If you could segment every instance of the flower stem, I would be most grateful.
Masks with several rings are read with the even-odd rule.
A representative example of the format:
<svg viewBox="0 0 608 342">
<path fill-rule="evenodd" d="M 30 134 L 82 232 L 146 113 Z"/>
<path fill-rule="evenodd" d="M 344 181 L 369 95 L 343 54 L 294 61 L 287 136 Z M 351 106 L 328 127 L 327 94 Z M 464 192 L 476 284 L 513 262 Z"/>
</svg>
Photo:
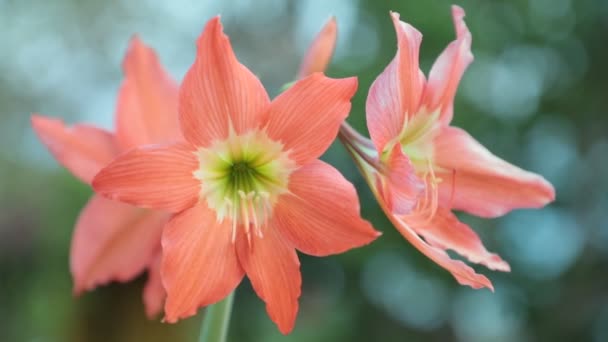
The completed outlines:
<svg viewBox="0 0 608 342">
<path fill-rule="evenodd" d="M 207 308 L 203 318 L 201 330 L 199 338 L 199 342 L 225 342 L 227 337 L 234 297 L 234 290 L 230 295 L 221 301 Z"/>
</svg>

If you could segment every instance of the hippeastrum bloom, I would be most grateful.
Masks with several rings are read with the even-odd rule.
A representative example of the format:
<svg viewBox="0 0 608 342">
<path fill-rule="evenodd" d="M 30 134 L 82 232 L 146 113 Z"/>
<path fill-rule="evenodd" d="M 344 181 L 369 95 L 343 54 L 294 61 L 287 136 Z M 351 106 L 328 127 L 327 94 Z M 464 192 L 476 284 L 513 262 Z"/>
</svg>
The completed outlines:
<svg viewBox="0 0 608 342">
<path fill-rule="evenodd" d="M 369 165 L 363 168 L 384 210 L 403 236 L 424 254 L 451 272 L 460 283 L 476 288 L 485 287 L 492 288 L 490 281 L 462 262 L 450 259 L 445 250 L 450 249 L 462 255 L 472 262 L 482 264 L 494 270 L 509 271 L 509 265 L 497 255 L 487 251 L 476 233 L 468 226 L 458 220 L 450 209 L 461 210 L 482 217 L 497 217 L 517 208 L 539 208 L 554 200 L 554 188 L 540 176 L 523 170 L 496 157 L 463 130 L 449 125 L 453 115 L 453 102 L 458 84 L 467 66 L 472 62 L 471 35 L 464 21 L 464 10 L 453 5 L 452 12 L 457 38 L 449 44 L 434 64 L 427 80 L 419 68 L 418 54 L 422 36 L 415 28 L 399 20 L 399 13 L 391 13 L 398 40 L 398 50 L 394 59 L 378 77 L 370 88 L 366 108 L 368 125 L 373 145 L 352 133 L 350 150 L 362 164 Z"/>
<path fill-rule="evenodd" d="M 208 23 L 199 39 L 196 60 L 186 75 L 179 93 L 179 123 L 186 143 L 140 147 L 120 156 L 98 174 L 93 182 L 94 189 L 103 195 L 139 206 L 169 210 L 176 213 L 164 229 L 162 237 L 163 255 L 161 274 L 166 291 L 165 320 L 171 322 L 193 315 L 198 308 L 217 302 L 232 292 L 246 273 L 259 297 L 264 301 L 269 315 L 283 333 L 291 332 L 297 314 L 301 283 L 298 257 L 295 249 L 314 256 L 330 255 L 369 243 L 379 235 L 369 223 L 360 218 L 358 199 L 354 187 L 333 167 L 317 159 L 328 148 L 351 107 L 350 100 L 357 88 L 356 78 L 331 79 L 317 73 L 299 81 L 271 102 L 262 84 L 235 56 L 228 38 L 224 34 L 220 20 L 217 16 Z"/>
<path fill-rule="evenodd" d="M 60 120 L 37 115 L 32 115 L 32 126 L 40 139 L 60 163 L 86 184 L 90 184 L 95 174 L 119 154 L 141 144 L 157 143 L 181 140 L 177 119 L 177 85 L 162 68 L 154 51 L 134 37 L 131 42 L 123 64 L 125 78 L 120 88 L 116 113 L 116 134 L 102 129 L 82 124 L 67 126 Z M 79 294 L 111 281 L 128 282 L 147 269 L 149 278 L 143 293 L 147 315 L 152 318 L 162 310 L 165 294 L 160 278 L 161 231 L 170 216 L 167 212 L 141 209 L 94 195 L 82 211 L 77 221 L 71 246 L 70 267 L 74 282 L 74 293 Z"/>
<path fill-rule="evenodd" d="M 337 35 L 337 25 L 335 17 L 331 17 L 324 25 L 320 32 L 316 36 L 307 50 L 300 67 L 297 78 L 300 79 L 316 72 L 325 72 L 325 71 L 331 60 L 336 45 Z"/>
</svg>

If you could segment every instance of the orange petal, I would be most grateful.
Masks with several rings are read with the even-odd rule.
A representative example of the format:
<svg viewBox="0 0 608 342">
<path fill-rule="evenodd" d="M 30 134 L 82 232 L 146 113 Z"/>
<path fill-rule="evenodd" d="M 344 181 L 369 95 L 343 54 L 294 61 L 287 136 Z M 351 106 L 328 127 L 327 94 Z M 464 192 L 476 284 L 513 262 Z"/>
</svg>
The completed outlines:
<svg viewBox="0 0 608 342">
<path fill-rule="evenodd" d="M 250 245 L 245 237 L 241 235 L 237 240 L 237 252 L 239 260 L 246 272 L 256 293 L 266 304 L 266 308 L 269 316 L 283 334 L 288 334 L 293 329 L 298 310 L 298 301 L 301 291 L 301 283 L 300 264 L 295 249 L 285 241 L 272 223 L 265 229 L 263 239 L 254 234 Z"/>
<path fill-rule="evenodd" d="M 493 286 L 489 279 L 482 275 L 476 273 L 475 270 L 461 261 L 451 259 L 447 253 L 442 249 L 429 244 L 422 240 L 408 224 L 407 220 L 391 213 L 386 206 L 386 204 L 381 201 L 379 202 L 387 216 L 401 234 L 416 248 L 422 253 L 440 266 L 449 271 L 461 285 L 466 285 L 476 289 L 487 287 L 493 291 Z"/>
<path fill-rule="evenodd" d="M 496 254 L 491 253 L 487 251 L 479 237 L 469 226 L 459 221 L 457 217 L 447 208 L 439 207 L 430 222 L 426 217 L 411 215 L 404 219 L 407 223 L 415 232 L 423 237 L 429 244 L 442 249 L 450 249 L 465 257 L 471 262 L 481 264 L 493 270 L 508 272 L 510 269 L 509 265 Z"/>
<path fill-rule="evenodd" d="M 150 145 L 134 149 L 118 157 L 106 167 L 99 172 L 93 181 L 93 186 L 96 191 L 109 198 L 133 204 L 139 207 L 146 208 L 163 209 L 174 212 L 180 211 L 192 206 L 199 200 L 200 182 L 194 178 L 193 173 L 198 167 L 198 163 L 193 147 L 187 144 L 179 143 L 165 146 Z"/>
<path fill-rule="evenodd" d="M 331 61 L 336 44 L 337 34 L 337 26 L 335 17 L 331 17 L 317 35 L 308 49 L 304 57 L 298 73 L 297 80 L 316 72 L 324 72 Z"/>
<path fill-rule="evenodd" d="M 290 176 L 289 185 L 290 193 L 280 197 L 273 213 L 276 225 L 293 246 L 305 253 L 316 256 L 323 256 L 340 253 L 372 242 L 380 233 L 374 230 L 370 224 L 359 216 L 359 202 L 355 188 L 336 169 L 320 160 L 317 160 L 300 168 Z"/>
<path fill-rule="evenodd" d="M 539 208 L 554 200 L 555 194 L 552 185 L 539 175 L 523 170 L 495 156 L 462 129 L 451 127 L 444 127 L 436 138 L 434 154 L 435 162 L 445 172 L 438 176 L 444 180 L 440 183 L 442 202 L 446 206 L 466 211 L 472 214 L 483 217 L 497 217 L 517 208 Z"/>
<path fill-rule="evenodd" d="M 419 49 L 422 39 L 422 34 L 410 25 L 399 20 L 399 14 L 391 11 L 391 15 L 397 35 L 398 47 L 396 55 L 392 61 L 376 79 L 370 88 L 366 105 L 367 122 L 371 137 L 379 151 L 383 151 L 386 143 L 400 134 L 403 128 L 407 116 L 415 115 L 418 111 L 424 84 L 424 77 L 419 68 Z"/>
<path fill-rule="evenodd" d="M 463 9 L 457 6 L 452 6 L 452 11 L 453 19 L 458 38 L 449 45 L 438 58 L 432 67 L 426 87 L 423 101 L 428 110 L 432 112 L 438 109 L 441 111 L 440 119 L 444 124 L 449 124 L 452 118 L 453 110 L 453 102 L 457 89 L 459 83 L 465 70 L 473 60 L 473 55 L 471 52 L 471 45 L 472 37 L 464 21 L 465 13 Z"/>
<path fill-rule="evenodd" d="M 141 209 L 125 204 L 109 200 L 97 195 L 92 198 L 81 212 L 77 222 L 71 245 L 70 260 L 70 267 L 74 282 L 74 292 L 78 294 L 85 290 L 90 290 L 98 286 L 112 281 L 127 282 L 139 275 L 149 264 L 159 244 L 161 231 L 168 218 L 167 214 L 160 212 L 154 212 Z"/>
<path fill-rule="evenodd" d="M 337 135 L 340 125 L 348 115 L 351 107 L 350 101 L 357 89 L 357 78 L 336 79 L 328 78 L 318 72 L 306 78 L 297 82 L 273 101 L 270 107 L 267 130 L 269 137 L 284 144 L 284 150 L 291 150 L 289 157 L 300 165 L 304 164 L 319 157 L 330 145 Z"/>
<path fill-rule="evenodd" d="M 398 215 L 408 214 L 416 204 L 424 187 L 424 183 L 416 176 L 415 169 L 407 156 L 402 152 L 400 144 L 396 144 L 391 152 L 387 163 L 384 177 L 378 176 L 376 184 L 380 194 L 384 199 L 389 210 Z"/>
<path fill-rule="evenodd" d="M 244 272 L 239 264 L 233 242 L 230 222 L 226 219 L 223 223 L 218 221 L 214 212 L 208 208 L 206 203 L 201 203 L 174 216 L 167 225 L 162 235 L 163 257 L 161 271 L 162 280 L 167 292 L 167 299 L 165 305 L 165 320 L 171 323 L 175 322 L 179 319 L 194 315 L 199 307 L 210 305 L 221 300 L 233 291 L 242 279 Z"/>
<path fill-rule="evenodd" d="M 119 92 L 116 116 L 116 133 L 118 141 L 124 150 L 145 144 L 167 142 L 181 139 L 177 114 L 177 102 L 178 88 L 176 83 L 163 68 L 155 52 L 141 41 L 136 35 L 131 40 L 123 65 L 125 77 Z"/>
<path fill-rule="evenodd" d="M 32 126 L 39 138 L 47 147 L 56 159 L 82 181 L 89 184 L 97 172 L 114 158 L 118 153 L 113 134 L 104 130 L 85 125 L 75 125 L 69 128 L 60 120 L 37 115 L 32 115 L 31 120 Z"/>
<path fill-rule="evenodd" d="M 148 279 L 144 288 L 143 297 L 147 318 L 152 319 L 158 315 L 162 310 L 166 297 L 166 292 L 164 289 L 161 279 L 161 261 L 162 255 L 160 245 L 160 239 L 159 241 L 159 245 L 156 253 L 148 267 Z"/>
<path fill-rule="evenodd" d="M 219 17 L 215 17 L 208 22 L 202 34 L 198 40 L 198 50 L 195 62 L 186 75 L 181 86 L 179 98 L 179 117 L 182 131 L 186 139 L 197 146 L 208 146 L 215 139 L 223 140 L 227 137 L 230 124 L 238 134 L 261 125 L 264 121 L 264 113 L 270 101 L 264 88 L 258 78 L 254 75 L 243 65 L 239 63 L 232 49 L 229 39 L 224 33 Z"/>
</svg>

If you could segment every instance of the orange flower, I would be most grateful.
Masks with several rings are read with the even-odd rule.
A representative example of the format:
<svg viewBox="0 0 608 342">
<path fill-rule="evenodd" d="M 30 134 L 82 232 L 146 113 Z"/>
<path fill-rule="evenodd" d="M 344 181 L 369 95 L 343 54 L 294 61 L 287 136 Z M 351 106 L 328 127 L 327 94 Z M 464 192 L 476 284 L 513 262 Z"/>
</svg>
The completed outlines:
<svg viewBox="0 0 608 342">
<path fill-rule="evenodd" d="M 185 76 L 179 95 L 179 120 L 186 143 L 137 148 L 119 157 L 97 175 L 93 182 L 94 189 L 103 195 L 143 207 L 164 209 L 176 212 L 162 233 L 163 257 L 161 273 L 167 296 L 165 307 L 166 321 L 171 322 L 193 315 L 198 308 L 217 302 L 232 292 L 246 273 L 259 297 L 265 301 L 269 316 L 284 334 L 291 331 L 297 314 L 301 283 L 298 257 L 294 249 L 316 256 L 335 254 L 369 243 L 379 235 L 368 223 L 360 218 L 358 200 L 354 187 L 333 167 L 317 159 L 331 144 L 350 109 L 350 100 L 357 88 L 356 78 L 331 79 L 317 73 L 298 82 L 271 102 L 260 81 L 236 59 L 228 38 L 223 34 L 221 22 L 217 16 L 208 23 L 198 41 L 197 59 Z"/>
<path fill-rule="evenodd" d="M 177 119 L 177 85 L 162 68 L 155 53 L 136 37 L 131 40 L 123 65 L 125 77 L 119 92 L 116 116 L 116 133 L 83 124 L 68 127 L 60 120 L 37 115 L 32 115 L 32 126 L 39 137 L 59 162 L 85 183 L 89 184 L 97 172 L 120 153 L 142 144 L 166 142 L 181 139 Z M 148 268 L 149 278 L 144 291 L 144 301 L 148 316 L 152 317 L 161 311 L 165 296 L 160 277 L 160 238 L 162 228 L 169 218 L 169 213 L 140 209 L 95 195 L 81 212 L 77 222 L 72 242 L 70 257 L 70 267 L 74 282 L 74 293 L 79 294 L 111 281 L 127 282 L 133 279 Z"/>
<path fill-rule="evenodd" d="M 462 255 L 472 262 L 482 264 L 494 270 L 509 271 L 509 265 L 497 255 L 487 251 L 475 231 L 457 219 L 450 209 L 458 209 L 483 217 L 497 217 L 517 208 L 539 208 L 554 200 L 554 188 L 540 176 L 523 170 L 500 159 L 492 154 L 462 129 L 449 126 L 453 113 L 453 101 L 460 78 L 474 58 L 470 50 L 471 35 L 464 21 L 464 10 L 454 5 L 452 11 L 457 37 L 436 60 L 427 81 L 418 64 L 418 56 L 422 35 L 413 27 L 399 20 L 399 13 L 391 13 L 398 40 L 398 50 L 394 59 L 378 77 L 370 88 L 366 108 L 368 126 L 373 144 L 366 143 L 364 138 L 357 138 L 359 143 L 350 149 L 365 166 L 364 170 L 384 210 L 403 236 L 423 253 L 453 274 L 460 283 L 476 288 L 485 287 L 492 288 L 491 282 L 462 262 L 450 259 L 445 250 L 450 249 Z"/>
<path fill-rule="evenodd" d="M 337 25 L 335 17 L 331 17 L 325 24 L 321 30 L 317 35 L 309 47 L 304 57 L 296 79 L 300 79 L 315 72 L 325 72 L 325 71 L 331 60 L 335 48 L 337 37 Z"/>
</svg>

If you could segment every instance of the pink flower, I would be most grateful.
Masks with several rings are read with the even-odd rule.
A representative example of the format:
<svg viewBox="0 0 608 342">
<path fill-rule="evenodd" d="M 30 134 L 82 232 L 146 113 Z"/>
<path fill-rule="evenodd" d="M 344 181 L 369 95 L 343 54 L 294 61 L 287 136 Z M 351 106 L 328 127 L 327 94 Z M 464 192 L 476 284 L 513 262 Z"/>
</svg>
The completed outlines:
<svg viewBox="0 0 608 342">
<path fill-rule="evenodd" d="M 125 77 L 119 92 L 116 116 L 116 134 L 88 125 L 80 124 L 68 127 L 60 120 L 37 115 L 32 115 L 32 126 L 40 139 L 60 163 L 86 184 L 90 184 L 95 174 L 119 154 L 141 144 L 159 143 L 181 139 L 177 119 L 177 85 L 162 68 L 155 53 L 136 37 L 131 40 L 123 65 Z M 70 254 L 70 267 L 74 282 L 74 293 L 79 294 L 111 281 L 128 282 L 147 269 L 150 276 L 143 292 L 147 315 L 152 318 L 161 311 L 165 295 L 160 279 L 160 238 L 162 228 L 170 217 L 167 212 L 141 209 L 94 195 L 81 212 L 76 224 Z"/>
<path fill-rule="evenodd" d="M 322 256 L 338 253 L 372 242 L 379 234 L 359 214 L 359 204 L 354 187 L 333 167 L 317 159 L 331 144 L 350 109 L 350 100 L 357 88 L 356 78 L 331 79 L 317 73 L 305 78 L 271 101 L 259 80 L 236 59 L 228 38 L 222 31 L 220 20 L 217 16 L 208 23 L 198 41 L 198 53 L 180 88 L 179 119 L 186 143 L 140 147 L 120 156 L 95 177 L 92 185 L 100 194 L 142 207 L 169 210 L 176 213 L 164 229 L 162 238 L 163 256 L 161 274 L 167 293 L 164 318 L 170 323 L 195 314 L 198 308 L 221 300 L 234 290 L 246 273 L 259 297 L 265 301 L 268 314 L 284 334 L 290 332 L 294 326 L 300 293 L 301 279 L 296 249 L 311 255 Z"/>
<path fill-rule="evenodd" d="M 463 130 L 449 125 L 453 115 L 453 102 L 458 84 L 467 66 L 472 62 L 471 35 L 463 19 L 465 14 L 461 7 L 453 6 L 452 12 L 457 38 L 449 44 L 434 64 L 427 80 L 419 68 L 418 57 L 422 35 L 413 27 L 399 20 L 399 13 L 391 13 L 398 40 L 398 50 L 394 59 L 378 77 L 370 88 L 366 107 L 368 128 L 380 162 L 380 172 L 374 174 L 374 190 L 388 216 L 404 237 L 423 253 L 453 274 L 460 283 L 476 288 L 485 287 L 492 288 L 491 282 L 462 262 L 450 259 L 445 250 L 452 249 L 474 263 L 480 263 L 494 270 L 509 271 L 509 265 L 497 255 L 487 251 L 474 231 L 456 218 L 451 209 L 461 210 L 482 217 L 497 217 L 517 208 L 539 208 L 554 200 L 554 188 L 540 176 L 523 170 L 496 157 Z"/>
</svg>

